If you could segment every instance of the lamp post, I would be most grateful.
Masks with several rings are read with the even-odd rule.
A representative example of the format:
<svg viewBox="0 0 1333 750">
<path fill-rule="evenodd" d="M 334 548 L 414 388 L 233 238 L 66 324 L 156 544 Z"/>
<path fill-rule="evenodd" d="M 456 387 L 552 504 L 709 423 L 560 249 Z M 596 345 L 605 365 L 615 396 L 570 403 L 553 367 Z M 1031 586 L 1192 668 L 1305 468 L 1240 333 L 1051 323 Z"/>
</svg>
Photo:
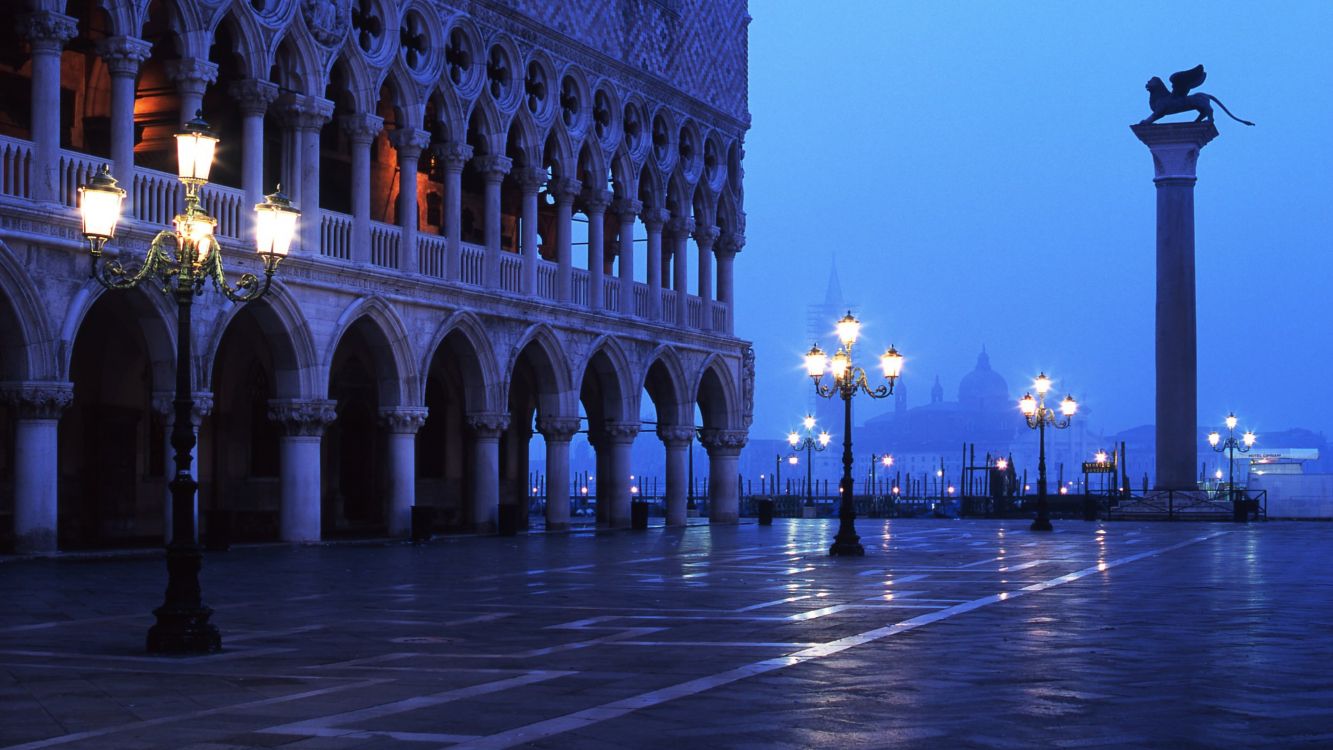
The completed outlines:
<svg viewBox="0 0 1333 750">
<path fill-rule="evenodd" d="M 878 455 L 872 453 L 870 467 L 871 494 L 874 495 L 878 492 L 876 480 L 876 463 L 878 462 L 886 469 L 890 468 L 894 462 L 894 457 L 888 454 Z"/>
<path fill-rule="evenodd" d="M 1068 428 L 1077 409 L 1077 403 L 1069 394 L 1062 400 L 1058 408 L 1059 416 L 1056 409 L 1046 406 L 1045 397 L 1054 382 L 1042 372 L 1034 382 L 1033 388 L 1038 394 L 1035 400 L 1030 392 L 1020 399 L 1019 406 L 1028 427 L 1039 430 L 1038 495 L 1037 517 L 1029 528 L 1035 531 L 1049 531 L 1053 530 L 1049 517 L 1045 455 L 1045 432 L 1047 424 L 1056 429 Z"/>
<path fill-rule="evenodd" d="M 190 367 L 192 360 L 191 305 L 208 278 L 230 301 L 247 302 L 261 298 L 268 290 L 279 263 L 288 253 L 300 213 L 279 190 L 256 207 L 256 247 L 264 266 L 264 279 L 250 273 L 242 274 L 233 288 L 225 279 L 221 254 L 213 234 L 217 222 L 200 207 L 200 191 L 207 181 L 218 139 L 198 116 L 176 135 L 179 178 L 185 187 L 185 211 L 174 219 L 175 229 L 160 231 L 153 239 L 141 264 L 127 264 L 102 257 L 105 244 L 114 237 L 124 195 L 105 165 L 79 191 L 83 233 L 90 244 L 91 276 L 108 290 L 125 290 L 148 282 L 176 299 L 178 313 L 174 411 L 171 445 L 175 453 L 175 475 L 170 482 L 172 509 L 172 536 L 166 550 L 168 581 L 164 603 L 154 611 L 156 621 L 147 634 L 147 651 L 155 653 L 215 652 L 221 649 L 220 631 L 208 621 L 213 610 L 203 604 L 198 574 L 203 560 L 197 540 L 194 502 L 198 484 L 191 475 L 191 454 L 196 442 L 191 422 L 194 405 Z"/>
<path fill-rule="evenodd" d="M 840 485 L 839 529 L 830 550 L 830 555 L 864 555 L 864 550 L 854 529 L 855 509 L 853 500 L 851 414 L 852 399 L 859 391 L 875 399 L 885 398 L 892 394 L 894 384 L 901 372 L 903 358 L 891 345 L 879 359 L 887 384 L 872 388 L 863 369 L 853 364 L 852 351 L 860 332 L 860 322 L 849 312 L 835 325 L 841 346 L 831 359 L 815 344 L 805 357 L 806 370 L 813 382 L 816 393 L 823 398 L 841 397 L 844 402 L 843 470 Z M 821 381 L 826 371 L 833 376 L 833 385 L 825 386 Z"/>
<path fill-rule="evenodd" d="M 1208 436 L 1209 443 L 1216 452 L 1227 452 L 1229 469 L 1228 484 L 1228 493 L 1233 503 L 1233 520 L 1243 523 L 1248 519 L 1243 504 L 1243 498 L 1238 498 L 1235 492 L 1234 475 L 1234 455 L 1237 450 L 1245 454 L 1253 447 L 1257 438 L 1252 431 L 1245 431 L 1241 439 L 1237 439 L 1235 431 L 1238 421 L 1234 413 L 1229 413 L 1225 420 L 1228 434 L 1224 441 L 1218 431 L 1211 432 Z"/>
<path fill-rule="evenodd" d="M 787 437 L 788 443 L 794 451 L 806 450 L 806 458 L 807 477 L 806 486 L 806 500 L 805 504 L 807 508 L 813 507 L 812 481 L 812 451 L 825 451 L 832 438 L 827 431 L 821 431 L 817 437 L 812 433 L 816 422 L 815 416 L 805 415 L 802 425 L 807 433 L 803 436 L 796 431 L 790 432 Z"/>
</svg>

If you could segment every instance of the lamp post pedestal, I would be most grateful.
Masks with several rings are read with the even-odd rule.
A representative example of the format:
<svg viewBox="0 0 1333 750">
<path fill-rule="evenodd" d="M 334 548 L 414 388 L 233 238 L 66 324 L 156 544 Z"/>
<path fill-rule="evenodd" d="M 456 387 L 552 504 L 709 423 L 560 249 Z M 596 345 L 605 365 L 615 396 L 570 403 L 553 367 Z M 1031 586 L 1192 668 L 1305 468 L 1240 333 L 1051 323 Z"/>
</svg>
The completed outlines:
<svg viewBox="0 0 1333 750">
<path fill-rule="evenodd" d="M 839 529 L 830 550 L 830 556 L 864 556 L 865 551 L 854 528 L 855 513 L 852 472 L 853 458 L 851 440 L 851 405 L 852 391 L 843 390 L 842 396 L 844 403 L 843 471 L 839 486 L 840 503 L 839 508 Z"/>
<path fill-rule="evenodd" d="M 1045 421 L 1043 420 L 1039 425 L 1039 447 L 1037 515 L 1030 527 L 1031 531 L 1054 531 L 1049 518 L 1048 485 L 1047 485 L 1044 437 Z"/>
</svg>

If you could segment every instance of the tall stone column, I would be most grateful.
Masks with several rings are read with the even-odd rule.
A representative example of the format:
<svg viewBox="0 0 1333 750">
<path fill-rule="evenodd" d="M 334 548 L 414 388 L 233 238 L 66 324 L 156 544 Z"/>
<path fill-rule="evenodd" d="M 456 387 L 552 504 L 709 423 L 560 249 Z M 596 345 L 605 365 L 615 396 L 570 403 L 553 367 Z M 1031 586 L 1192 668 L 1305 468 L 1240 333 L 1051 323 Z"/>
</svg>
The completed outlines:
<svg viewBox="0 0 1333 750">
<path fill-rule="evenodd" d="M 467 424 L 473 431 L 475 439 L 473 482 L 472 512 L 475 531 L 480 534 L 494 534 L 498 528 L 499 494 L 499 440 L 502 433 L 509 427 L 509 416 L 504 414 L 477 414 L 467 416 Z"/>
<path fill-rule="evenodd" d="M 634 294 L 634 260 L 633 232 L 638 213 L 643 210 L 643 203 L 637 200 L 621 199 L 616 201 L 612 208 L 619 218 L 619 238 L 618 245 L 619 267 L 619 311 L 622 315 L 631 316 L 635 315 Z"/>
<path fill-rule="evenodd" d="M 628 528 L 631 524 L 631 450 L 641 425 L 634 423 L 606 422 L 603 446 L 608 449 L 610 465 L 605 477 L 599 479 L 598 495 L 599 505 L 605 502 L 607 506 L 607 521 L 612 528 Z"/>
<path fill-rule="evenodd" d="M 556 281 L 556 301 L 561 302 L 569 302 L 572 298 L 572 225 L 573 201 L 582 188 L 582 183 L 578 180 L 570 178 L 556 178 L 549 183 L 548 190 L 555 199 L 556 223 L 556 253 L 558 267 Z"/>
<path fill-rule="evenodd" d="M 61 55 L 64 45 L 78 34 L 76 19 L 54 11 L 38 11 L 22 17 L 19 26 L 20 33 L 29 40 L 32 52 L 31 97 L 31 136 L 33 143 L 33 155 L 30 177 L 31 197 L 38 201 L 59 201 L 59 152 L 61 141 Z"/>
<path fill-rule="evenodd" d="M 1194 190 L 1198 152 L 1219 133 L 1212 122 L 1132 125 L 1133 132 L 1152 152 L 1155 173 L 1156 203 L 1157 296 L 1156 301 L 1156 487 L 1160 489 L 1197 489 L 1197 346 L 1194 226 Z"/>
<path fill-rule="evenodd" d="M 717 263 L 717 300 L 726 307 L 726 322 L 721 332 L 732 334 L 734 330 L 734 260 L 736 255 L 744 246 L 745 239 L 743 235 L 730 233 L 720 237 L 715 247 L 715 252 Z"/>
<path fill-rule="evenodd" d="M 546 182 L 547 176 L 546 170 L 540 167 L 522 167 L 515 171 L 515 179 L 520 189 L 521 197 L 521 221 L 522 225 L 520 243 L 522 258 L 522 274 L 520 290 L 526 296 L 533 297 L 537 296 L 538 260 L 539 256 L 537 247 L 538 191 Z"/>
<path fill-rule="evenodd" d="M 255 79 L 245 79 L 231 83 L 228 92 L 236 102 L 242 118 L 242 185 L 249 203 L 261 203 L 265 194 L 264 165 L 264 119 L 269 107 L 277 98 L 279 90 L 275 84 Z M 247 210 L 246 215 L 253 214 Z"/>
<path fill-rule="evenodd" d="M 370 222 L 370 146 L 383 127 L 383 119 L 375 115 L 359 113 L 341 117 L 339 123 L 347 135 L 351 145 L 352 164 L 350 185 L 352 216 L 352 238 L 351 261 L 366 265 L 372 261 Z"/>
<path fill-rule="evenodd" d="M 704 429 L 700 441 L 707 451 L 709 458 L 708 492 L 711 523 L 736 523 L 739 517 L 739 500 L 738 467 L 739 455 L 748 440 L 747 432 L 741 430 Z"/>
<path fill-rule="evenodd" d="M 173 539 L 173 512 L 174 502 L 169 480 L 176 475 L 175 449 L 171 439 L 175 421 L 174 392 L 161 392 L 153 395 L 152 405 L 154 410 L 164 417 L 164 478 L 168 480 L 164 493 L 164 544 L 170 544 Z M 214 404 L 212 392 L 202 391 L 191 393 L 194 405 L 191 415 L 191 427 L 195 440 L 191 453 L 190 475 L 197 481 L 199 477 L 199 458 L 204 452 L 200 440 L 199 432 L 203 419 L 211 413 Z M 198 513 L 201 493 L 196 492 L 193 499 L 195 518 L 194 528 L 197 534 L 200 527 Z"/>
<path fill-rule="evenodd" d="M 20 382 L 0 384 L 0 400 L 14 408 L 16 413 L 13 529 L 16 553 L 43 553 L 57 551 L 58 505 L 58 425 L 60 417 L 73 401 L 73 384 L 66 382 Z"/>
<path fill-rule="evenodd" d="M 473 148 L 465 144 L 452 142 L 433 146 L 436 158 L 442 163 L 444 174 L 444 230 L 446 238 L 446 266 L 445 277 L 447 281 L 456 282 L 461 279 L 461 174 L 465 164 L 472 158 Z"/>
<path fill-rule="evenodd" d="M 580 420 L 575 417 L 543 417 L 538 419 L 537 426 L 545 441 L 546 451 L 546 505 L 545 522 L 547 531 L 566 531 L 570 525 L 570 474 L 569 451 L 570 443 L 580 426 Z"/>
<path fill-rule="evenodd" d="M 97 52 L 107 65 L 111 81 L 110 104 L 110 151 L 112 162 L 124 188 L 133 185 L 135 127 L 134 114 L 137 76 L 141 66 L 151 55 L 151 44 L 145 40 L 126 36 L 104 38 L 97 43 Z M 126 196 L 127 202 L 134 196 L 131 189 Z"/>
<path fill-rule="evenodd" d="M 321 538 L 322 483 L 321 472 L 321 441 L 326 429 L 336 418 L 336 400 L 286 400 L 269 401 L 269 418 L 279 423 L 283 433 L 280 442 L 281 505 L 280 510 L 280 540 L 288 542 L 315 542 Z"/>
<path fill-rule="evenodd" d="M 322 212 L 320 206 L 320 153 L 321 129 L 331 119 L 334 108 L 332 101 L 314 96 L 289 95 L 280 99 L 283 114 L 292 133 L 290 140 L 293 152 L 292 165 L 292 182 L 299 184 L 296 204 L 303 214 L 298 226 L 301 255 L 318 256 L 321 250 Z"/>
<path fill-rule="evenodd" d="M 491 155 L 474 156 L 474 164 L 482 176 L 485 183 L 485 251 L 483 266 L 483 285 L 487 288 L 496 289 L 501 287 L 501 234 L 502 228 L 501 197 L 501 188 L 503 180 L 512 167 L 512 159 L 503 156 Z"/>
<path fill-rule="evenodd" d="M 207 87 L 217 81 L 218 65 L 205 59 L 191 58 L 183 58 L 165 63 L 165 68 L 168 78 L 175 83 L 180 101 L 179 119 L 182 126 L 196 118 L 202 109 L 202 100 Z M 208 120 L 208 113 L 204 113 L 204 119 Z"/>
<path fill-rule="evenodd" d="M 687 216 L 677 216 L 669 220 L 667 228 L 672 234 L 675 244 L 672 288 L 676 293 L 676 323 L 678 328 L 688 328 L 688 242 L 690 235 L 694 230 L 694 221 Z"/>
<path fill-rule="evenodd" d="M 687 451 L 694 429 L 687 426 L 668 425 L 658 424 L 657 433 L 664 445 L 666 453 L 666 480 L 665 484 L 666 522 L 668 526 L 686 525 L 687 511 L 688 474 L 687 469 Z"/>
<path fill-rule="evenodd" d="M 430 144 L 430 132 L 410 127 L 400 127 L 390 133 L 389 138 L 398 154 L 400 180 L 397 207 L 397 222 L 401 230 L 399 269 L 411 274 L 420 274 L 419 251 L 417 237 L 419 225 L 418 182 L 418 168 L 420 153 Z"/>
<path fill-rule="evenodd" d="M 602 189 L 589 189 L 584 192 L 582 200 L 588 221 L 588 245 L 587 249 L 588 267 L 588 292 L 587 299 L 588 307 L 594 311 L 604 310 L 603 289 L 605 241 L 604 218 L 605 212 L 611 201 L 612 192 Z"/>
<path fill-rule="evenodd" d="M 714 244 L 719 234 L 717 227 L 696 228 L 694 234 L 698 250 L 699 261 L 698 276 L 698 295 L 700 299 L 700 330 L 712 330 L 713 273 L 712 262 Z"/>
<path fill-rule="evenodd" d="M 428 410 L 424 407 L 386 407 L 379 410 L 380 421 L 388 434 L 389 485 L 389 498 L 387 523 L 389 535 L 395 537 L 407 537 L 411 530 L 411 509 L 415 504 L 416 471 L 415 466 L 415 436 L 427 418 Z"/>
<path fill-rule="evenodd" d="M 645 208 L 641 214 L 647 233 L 647 251 L 646 255 L 648 296 L 648 319 L 654 321 L 662 320 L 662 233 L 664 225 L 670 217 L 669 212 L 657 207 Z"/>
</svg>

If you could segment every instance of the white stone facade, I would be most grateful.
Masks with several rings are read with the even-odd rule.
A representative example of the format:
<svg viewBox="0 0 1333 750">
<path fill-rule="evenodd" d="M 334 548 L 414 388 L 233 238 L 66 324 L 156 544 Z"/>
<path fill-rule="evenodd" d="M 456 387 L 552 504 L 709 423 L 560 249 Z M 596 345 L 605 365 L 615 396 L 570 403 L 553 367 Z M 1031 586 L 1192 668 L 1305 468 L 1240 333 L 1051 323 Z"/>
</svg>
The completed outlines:
<svg viewBox="0 0 1333 750">
<path fill-rule="evenodd" d="M 745 243 L 740 143 L 747 129 L 744 0 L 602 0 L 569 4 L 376 0 L 121 1 L 5 0 L 6 16 L 23 18 L 0 44 L 19 51 L 0 62 L 0 199 L 0 516 L 11 515 L 15 550 L 131 543 L 162 534 L 176 333 L 173 302 L 154 288 L 108 293 L 89 278 L 87 247 L 79 232 L 76 189 L 104 162 L 129 192 L 121 229 L 107 250 L 133 261 L 182 206 L 169 133 L 201 109 L 223 138 L 203 207 L 219 219 L 219 238 L 231 273 L 256 270 L 248 209 L 279 181 L 303 212 L 297 244 L 265 301 L 235 306 L 208 287 L 195 306 L 193 338 L 201 509 L 233 511 L 255 537 L 307 542 L 338 533 L 407 534 L 413 505 L 434 507 L 440 528 L 492 531 L 506 516 L 526 522 L 527 446 L 535 428 L 546 440 L 548 487 L 569 486 L 568 440 L 582 429 L 596 448 L 602 520 L 613 527 L 629 525 L 628 446 L 640 429 L 655 429 L 666 447 L 668 521 L 681 524 L 685 515 L 684 448 L 694 431 L 710 452 L 711 520 L 730 523 L 737 515 L 736 461 L 751 422 L 753 362 L 733 330 L 733 260 Z M 547 503 L 547 528 L 567 526 L 567 504 Z M 640 399 L 653 399 L 659 423 L 640 425 Z M 5 94 L 28 86 L 30 108 Z"/>
</svg>

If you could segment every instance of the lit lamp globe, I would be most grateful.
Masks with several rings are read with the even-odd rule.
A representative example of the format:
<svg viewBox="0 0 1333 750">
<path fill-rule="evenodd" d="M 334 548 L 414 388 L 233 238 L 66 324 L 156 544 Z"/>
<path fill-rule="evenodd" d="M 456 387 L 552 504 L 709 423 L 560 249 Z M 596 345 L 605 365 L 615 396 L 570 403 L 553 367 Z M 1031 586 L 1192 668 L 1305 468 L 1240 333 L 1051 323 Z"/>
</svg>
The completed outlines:
<svg viewBox="0 0 1333 750">
<path fill-rule="evenodd" d="M 1209 444 L 1215 448 L 1220 442 L 1220 435 L 1217 431 L 1209 432 L 1208 439 Z"/>
<path fill-rule="evenodd" d="M 117 186 L 117 182 L 110 174 L 108 165 L 104 164 L 90 180 L 88 184 L 80 186 L 80 211 L 82 222 L 82 232 L 92 243 L 92 251 L 94 255 L 100 254 L 103 245 L 114 237 L 126 191 Z"/>
<path fill-rule="evenodd" d="M 275 262 L 287 256 L 296 232 L 297 222 L 301 212 L 293 206 L 290 200 L 278 187 L 275 192 L 266 196 L 264 202 L 256 204 L 256 251 L 262 256 Z"/>
<path fill-rule="evenodd" d="M 1026 416 L 1030 417 L 1035 415 L 1037 410 L 1037 403 L 1030 393 L 1024 396 L 1020 401 L 1019 404 L 1021 412 Z"/>
<path fill-rule="evenodd" d="M 1043 373 L 1039 374 L 1038 378 L 1034 382 L 1033 386 L 1039 396 L 1044 396 L 1052 387 L 1053 381 Z"/>
<path fill-rule="evenodd" d="M 805 365 L 807 373 L 811 378 L 818 379 L 823 375 L 827 367 L 828 361 L 827 355 L 815 344 L 805 356 Z"/>
<path fill-rule="evenodd" d="M 1229 413 L 1225 420 L 1225 424 L 1229 430 L 1234 430 L 1238 422 L 1238 420 L 1234 413 Z"/>
<path fill-rule="evenodd" d="M 176 134 L 179 179 L 189 187 L 196 188 L 208 182 L 218 138 L 202 118 L 201 113 L 197 113 L 195 118 L 188 122 L 180 133 Z"/>
<path fill-rule="evenodd" d="M 1061 414 L 1066 417 L 1071 417 L 1076 413 L 1078 405 L 1076 401 L 1068 394 L 1062 401 L 1060 405 Z"/>
<path fill-rule="evenodd" d="M 850 349 L 854 344 L 859 336 L 859 332 L 862 324 L 849 311 L 846 315 L 836 323 L 836 329 L 838 337 L 844 348 Z"/>
<path fill-rule="evenodd" d="M 788 436 L 788 441 L 791 446 L 794 447 L 798 445 L 800 441 L 800 437 L 797 432 L 792 431 Z"/>
<path fill-rule="evenodd" d="M 818 440 L 821 446 L 827 447 L 831 440 L 831 435 L 826 430 L 820 433 Z"/>
<path fill-rule="evenodd" d="M 1247 448 L 1249 447 L 1253 447 L 1257 439 L 1256 435 L 1252 432 L 1248 431 L 1243 435 L 1243 441 Z"/>
</svg>

